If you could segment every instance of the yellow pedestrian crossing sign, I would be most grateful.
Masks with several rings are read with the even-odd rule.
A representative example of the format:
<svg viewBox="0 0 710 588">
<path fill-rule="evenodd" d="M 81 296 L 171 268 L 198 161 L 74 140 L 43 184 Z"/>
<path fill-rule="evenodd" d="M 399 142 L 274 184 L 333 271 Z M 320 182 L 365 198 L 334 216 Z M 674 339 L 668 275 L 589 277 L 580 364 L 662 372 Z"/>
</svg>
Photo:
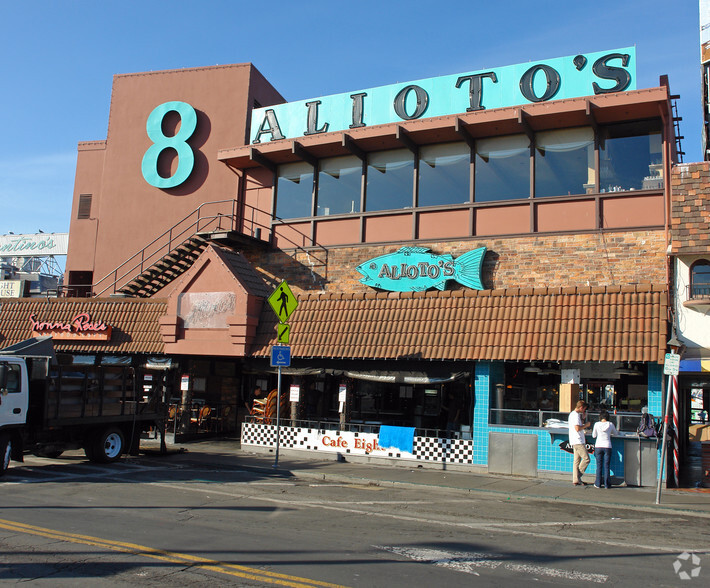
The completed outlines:
<svg viewBox="0 0 710 588">
<path fill-rule="evenodd" d="M 276 314 L 280 322 L 285 323 L 298 305 L 298 302 L 288 285 L 286 281 L 283 281 L 269 297 L 267 300 Z"/>
</svg>

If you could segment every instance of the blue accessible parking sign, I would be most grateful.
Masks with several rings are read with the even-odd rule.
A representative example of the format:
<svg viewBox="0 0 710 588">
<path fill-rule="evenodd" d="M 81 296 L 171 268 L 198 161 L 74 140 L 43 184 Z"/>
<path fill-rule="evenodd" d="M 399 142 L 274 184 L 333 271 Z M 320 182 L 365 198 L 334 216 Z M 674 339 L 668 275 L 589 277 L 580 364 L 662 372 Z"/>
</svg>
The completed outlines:
<svg viewBox="0 0 710 588">
<path fill-rule="evenodd" d="M 272 346 L 271 361 L 271 367 L 286 367 L 290 366 L 290 346 Z"/>
</svg>

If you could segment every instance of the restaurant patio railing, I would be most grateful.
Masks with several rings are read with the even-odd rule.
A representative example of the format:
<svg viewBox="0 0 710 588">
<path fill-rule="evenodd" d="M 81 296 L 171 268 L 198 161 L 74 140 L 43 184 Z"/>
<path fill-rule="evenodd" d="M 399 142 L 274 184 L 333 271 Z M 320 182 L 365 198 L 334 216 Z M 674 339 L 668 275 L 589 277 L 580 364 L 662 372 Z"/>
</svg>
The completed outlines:
<svg viewBox="0 0 710 588">
<path fill-rule="evenodd" d="M 490 409 L 489 420 L 489 425 L 517 426 L 542 428 L 549 427 L 566 427 L 569 413 L 556 411 L 540 410 L 496 409 Z M 641 413 L 631 412 L 610 411 L 610 420 L 620 432 L 635 432 L 641 417 Z M 587 412 L 587 418 L 592 425 L 599 420 L 599 412 Z"/>
</svg>

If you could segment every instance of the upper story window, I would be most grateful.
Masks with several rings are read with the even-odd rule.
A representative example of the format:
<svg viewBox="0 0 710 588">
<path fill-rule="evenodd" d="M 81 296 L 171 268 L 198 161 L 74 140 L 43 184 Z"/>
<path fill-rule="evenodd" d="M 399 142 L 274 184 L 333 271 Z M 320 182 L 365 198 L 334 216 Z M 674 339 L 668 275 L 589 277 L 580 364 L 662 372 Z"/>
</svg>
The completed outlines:
<svg viewBox="0 0 710 588">
<path fill-rule="evenodd" d="M 471 156 L 470 149 L 466 143 L 450 143 L 420 147 L 419 169 L 418 206 L 430 206 L 466 203 L 470 201 L 470 178 Z"/>
<path fill-rule="evenodd" d="M 369 153 L 367 160 L 366 202 L 365 209 L 369 211 L 376 211 L 409 208 L 413 207 L 413 185 L 414 155 L 407 148 L 388 151 Z"/>
<path fill-rule="evenodd" d="M 536 132 L 533 139 L 524 134 L 475 139 L 475 153 L 464 141 L 420 146 L 416 157 L 408 148 L 367 153 L 366 162 L 353 155 L 320 159 L 315 173 L 309 162 L 278 165 L 275 190 L 275 213 L 278 218 L 288 219 L 397 210 L 424 207 L 493 202 L 533 198 L 574 196 L 607 192 L 639 190 L 664 190 L 661 121 L 654 120 L 603 126 L 599 127 L 596 134 L 591 126 Z"/>
<path fill-rule="evenodd" d="M 475 176 L 475 202 L 481 202 L 525 198 L 530 197 L 530 139 L 525 135 L 514 135 L 508 136 L 477 140 L 476 145 Z"/>
<path fill-rule="evenodd" d="M 539 132 L 535 136 L 535 197 L 574 195 L 595 192 L 595 164 L 594 133 L 591 127 L 578 128 Z"/>
<path fill-rule="evenodd" d="M 600 138 L 600 192 L 606 192 L 648 189 L 663 189 L 662 136 L 660 124 L 656 121 L 639 122 L 607 126 L 601 129 Z"/>
<path fill-rule="evenodd" d="M 276 217 L 285 219 L 307 217 L 311 216 L 314 177 L 313 168 L 309 163 L 293 163 L 279 166 L 277 175 L 276 196 Z"/>
<path fill-rule="evenodd" d="M 320 159 L 319 167 L 316 216 L 322 216 L 360 212 L 362 170 L 363 166 L 361 160 L 354 156 Z"/>
<path fill-rule="evenodd" d="M 710 261 L 703 259 L 695 262 L 691 265 L 690 272 L 690 299 L 703 298 L 710 298 Z"/>
</svg>

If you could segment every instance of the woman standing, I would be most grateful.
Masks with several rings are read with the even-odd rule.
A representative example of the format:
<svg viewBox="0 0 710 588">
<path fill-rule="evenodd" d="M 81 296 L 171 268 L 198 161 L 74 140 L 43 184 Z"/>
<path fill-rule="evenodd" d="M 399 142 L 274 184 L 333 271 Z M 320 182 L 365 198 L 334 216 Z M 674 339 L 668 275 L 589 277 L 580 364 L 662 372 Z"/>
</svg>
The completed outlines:
<svg viewBox="0 0 710 588">
<path fill-rule="evenodd" d="M 611 447 L 612 447 L 611 436 L 619 434 L 613 423 L 608 421 L 609 413 L 605 410 L 600 411 L 600 420 L 594 425 L 593 429 L 592 436 L 597 439 L 595 446 L 594 452 L 596 459 L 596 475 L 595 488 L 601 488 L 603 486 L 608 489 L 611 488 L 610 471 Z"/>
</svg>

